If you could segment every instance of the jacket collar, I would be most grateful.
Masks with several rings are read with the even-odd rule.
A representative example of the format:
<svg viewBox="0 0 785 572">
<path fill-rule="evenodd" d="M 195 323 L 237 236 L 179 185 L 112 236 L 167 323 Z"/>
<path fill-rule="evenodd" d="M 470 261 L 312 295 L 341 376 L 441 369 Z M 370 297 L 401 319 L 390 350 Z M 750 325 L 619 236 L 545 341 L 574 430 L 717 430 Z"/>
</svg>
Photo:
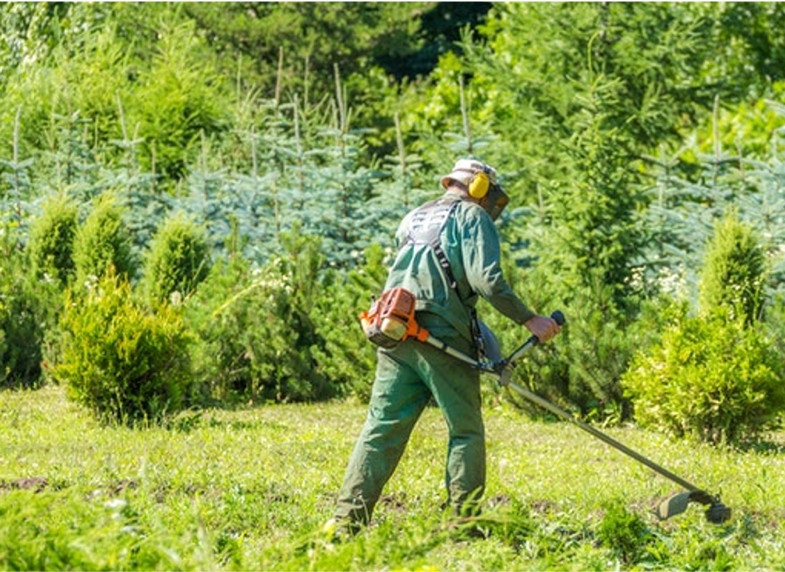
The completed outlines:
<svg viewBox="0 0 785 572">
<path fill-rule="evenodd" d="M 476 201 L 472 199 L 465 193 L 461 191 L 457 190 L 447 190 L 444 194 L 442 198 L 452 200 L 456 200 L 467 201 L 475 203 Z"/>
</svg>

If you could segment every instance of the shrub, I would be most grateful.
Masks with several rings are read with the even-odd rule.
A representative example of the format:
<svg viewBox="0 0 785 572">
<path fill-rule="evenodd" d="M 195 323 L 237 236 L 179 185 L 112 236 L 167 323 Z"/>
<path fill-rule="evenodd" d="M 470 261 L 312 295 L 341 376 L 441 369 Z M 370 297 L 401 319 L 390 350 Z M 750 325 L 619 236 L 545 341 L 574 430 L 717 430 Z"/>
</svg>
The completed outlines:
<svg viewBox="0 0 785 572">
<path fill-rule="evenodd" d="M 214 397 L 221 399 L 234 398 L 281 402 L 319 399 L 333 396 L 337 391 L 318 370 L 313 355 L 313 348 L 324 344 L 317 332 L 311 314 L 314 300 L 322 286 L 317 274 L 322 261 L 318 242 L 309 237 L 299 237 L 295 231 L 286 241 L 287 255 L 270 261 L 265 267 L 251 271 L 249 264 L 238 257 L 218 261 L 211 271 L 210 275 L 187 304 L 189 321 L 200 340 L 194 356 L 198 378 Z"/>
<path fill-rule="evenodd" d="M 57 289 L 54 284 L 38 279 L 27 271 L 27 259 L 16 248 L 5 248 L 0 251 L 0 387 L 32 387 L 40 384 L 42 353 L 42 349 L 46 332 L 53 319 L 53 309 L 58 298 Z"/>
<path fill-rule="evenodd" d="M 146 262 L 143 289 L 151 303 L 156 304 L 168 300 L 173 293 L 177 292 L 183 297 L 188 296 L 207 275 L 209 271 L 209 249 L 203 230 L 181 214 L 166 220 L 154 236 Z"/>
<path fill-rule="evenodd" d="M 752 437 L 759 432 L 777 424 L 779 415 L 785 407 L 785 365 L 769 337 L 759 329 L 746 327 L 741 316 L 735 319 L 686 317 L 664 331 L 661 343 L 654 345 L 651 351 L 639 353 L 621 380 L 625 390 L 633 400 L 636 419 L 642 424 L 658 428 L 678 436 L 689 436 L 714 443 L 736 441 Z"/>
<path fill-rule="evenodd" d="M 190 337 L 176 309 L 168 305 L 161 306 L 155 313 L 148 312 L 133 296 L 129 282 L 110 271 L 82 295 L 68 294 L 60 321 L 61 334 L 58 360 L 51 370 L 55 381 L 67 384 L 69 397 L 94 411 L 97 417 L 105 421 L 135 422 L 141 420 L 158 420 L 166 414 L 177 410 L 187 402 L 191 387 L 189 360 Z"/>
<path fill-rule="evenodd" d="M 84 222 L 78 229 L 75 237 L 73 253 L 77 284 L 82 285 L 89 280 L 103 276 L 109 266 L 113 266 L 119 276 L 131 276 L 135 270 L 131 254 L 129 234 L 122 221 L 122 213 L 111 194 L 104 194 L 97 199 L 93 209 Z"/>
<path fill-rule="evenodd" d="M 247 262 L 238 256 L 219 258 L 210 270 L 206 279 L 185 306 L 187 323 L 198 339 L 192 350 L 192 361 L 198 387 L 208 396 L 223 400 L 239 395 L 251 394 L 250 367 L 250 354 L 245 351 L 246 327 L 251 319 L 248 311 L 242 311 L 241 306 L 247 303 L 244 293 L 251 283 L 250 275 L 251 270 Z M 222 307 L 229 307 L 232 314 L 222 311 Z"/>
<path fill-rule="evenodd" d="M 345 395 L 351 395 L 365 402 L 369 398 L 376 364 L 376 347 L 366 339 L 359 324 L 358 315 L 369 307 L 371 294 L 381 294 L 388 271 L 383 263 L 384 251 L 379 245 L 371 245 L 365 252 L 366 262 L 363 267 L 344 274 L 332 273 L 312 307 L 312 315 L 318 335 L 323 339 L 324 345 L 314 346 L 313 353 L 318 371 L 328 379 Z"/>
<path fill-rule="evenodd" d="M 737 315 L 750 325 L 758 316 L 761 304 L 761 297 L 765 268 L 765 256 L 751 225 L 741 222 L 735 212 L 731 212 L 715 226 L 712 240 L 708 246 L 701 275 L 700 294 L 701 311 L 705 314 L 729 312 L 732 316 Z"/>
<path fill-rule="evenodd" d="M 49 198 L 44 204 L 43 214 L 31 223 L 28 249 L 32 262 L 40 271 L 63 283 L 67 282 L 73 273 L 74 268 L 73 253 L 73 245 L 78 223 L 78 214 L 77 207 L 64 195 L 57 195 Z"/>
</svg>

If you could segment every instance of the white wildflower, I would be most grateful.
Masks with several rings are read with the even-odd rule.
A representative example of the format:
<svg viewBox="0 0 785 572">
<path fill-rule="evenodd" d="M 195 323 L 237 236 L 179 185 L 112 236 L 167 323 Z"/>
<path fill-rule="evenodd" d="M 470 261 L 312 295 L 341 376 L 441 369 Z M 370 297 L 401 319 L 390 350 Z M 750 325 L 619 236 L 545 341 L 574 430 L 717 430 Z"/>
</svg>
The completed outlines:
<svg viewBox="0 0 785 572">
<path fill-rule="evenodd" d="M 110 509 L 119 510 L 128 505 L 127 501 L 123 499 L 116 498 L 108 501 L 104 503 L 105 507 Z"/>
<path fill-rule="evenodd" d="M 175 307 L 179 306 L 182 302 L 182 294 L 178 291 L 173 291 L 170 295 L 170 304 Z"/>
</svg>

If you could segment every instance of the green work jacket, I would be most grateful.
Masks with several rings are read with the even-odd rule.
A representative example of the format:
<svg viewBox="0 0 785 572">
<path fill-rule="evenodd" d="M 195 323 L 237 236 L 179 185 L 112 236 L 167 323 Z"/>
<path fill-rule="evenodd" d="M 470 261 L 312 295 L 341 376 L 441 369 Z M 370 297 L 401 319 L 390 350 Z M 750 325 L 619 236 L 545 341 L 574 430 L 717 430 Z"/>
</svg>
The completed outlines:
<svg viewBox="0 0 785 572">
<path fill-rule="evenodd" d="M 491 218 L 483 208 L 460 192 L 449 191 L 442 197 L 461 201 L 440 234 L 441 243 L 460 291 L 460 298 L 452 288 L 432 247 L 426 244 L 409 244 L 407 238 L 411 219 L 416 209 L 405 216 L 396 232 L 396 240 L 399 250 L 388 275 L 385 290 L 402 286 L 417 297 L 417 310 L 437 315 L 446 323 L 445 328 L 451 329 L 471 341 L 471 311 L 480 296 L 484 297 L 500 312 L 520 325 L 535 315 L 517 296 L 504 278 L 500 262 L 501 253 L 498 232 Z M 431 327 L 432 334 L 448 333 L 436 331 Z"/>
</svg>

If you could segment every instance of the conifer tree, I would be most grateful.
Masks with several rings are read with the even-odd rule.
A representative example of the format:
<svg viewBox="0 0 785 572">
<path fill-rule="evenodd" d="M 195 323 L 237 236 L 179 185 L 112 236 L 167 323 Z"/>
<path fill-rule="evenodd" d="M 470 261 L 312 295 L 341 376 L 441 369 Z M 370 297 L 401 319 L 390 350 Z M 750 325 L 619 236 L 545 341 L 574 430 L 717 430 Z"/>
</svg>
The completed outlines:
<svg viewBox="0 0 785 572">
<path fill-rule="evenodd" d="M 122 219 L 122 210 L 117 204 L 117 199 L 109 192 L 95 199 L 92 211 L 78 229 L 75 237 L 73 253 L 77 285 L 81 286 L 103 276 L 111 265 L 116 275 L 125 278 L 134 277 L 135 265 L 130 246 L 130 237 Z"/>
<path fill-rule="evenodd" d="M 208 245 L 202 229 L 187 218 L 181 212 L 167 219 L 158 230 L 153 239 L 145 264 L 145 275 L 143 281 L 143 288 L 152 306 L 171 300 L 175 293 L 180 300 L 188 297 L 209 272 L 209 260 Z"/>
<path fill-rule="evenodd" d="M 78 210 L 75 204 L 63 195 L 56 195 L 48 198 L 43 204 L 43 214 L 31 223 L 28 251 L 33 263 L 39 271 L 64 284 L 72 277 L 74 269 L 73 252 L 74 240 L 78 225 Z"/>
<path fill-rule="evenodd" d="M 707 249 L 701 276 L 700 306 L 703 313 L 710 316 L 724 311 L 731 319 L 736 318 L 750 324 L 758 319 L 761 306 L 764 283 L 765 263 L 764 253 L 751 226 L 740 222 L 736 212 L 731 211 L 715 226 L 713 238 Z"/>
</svg>

